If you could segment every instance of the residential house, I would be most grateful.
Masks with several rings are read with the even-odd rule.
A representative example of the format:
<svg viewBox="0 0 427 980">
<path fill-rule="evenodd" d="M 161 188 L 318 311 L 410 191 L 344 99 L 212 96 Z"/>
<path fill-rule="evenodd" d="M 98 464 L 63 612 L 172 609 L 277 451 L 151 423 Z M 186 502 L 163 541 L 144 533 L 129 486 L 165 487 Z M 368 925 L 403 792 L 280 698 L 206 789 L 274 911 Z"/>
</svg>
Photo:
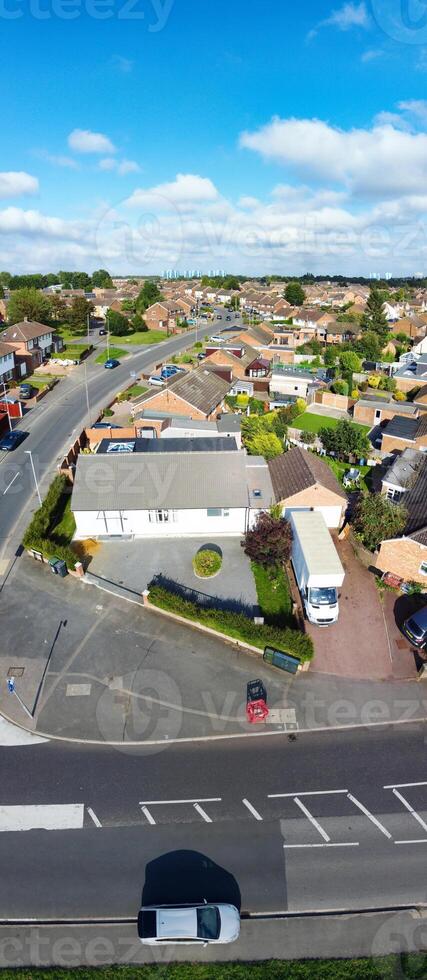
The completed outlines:
<svg viewBox="0 0 427 980">
<path fill-rule="evenodd" d="M 320 327 L 327 327 L 329 323 L 333 323 L 335 321 L 335 317 L 331 314 L 318 309 L 309 309 L 305 307 L 301 307 L 297 312 L 293 314 L 292 319 L 295 326 L 302 327 L 310 327 L 313 329 L 317 329 Z"/>
<path fill-rule="evenodd" d="M 360 335 L 360 329 L 357 324 L 346 321 L 336 321 L 331 320 L 323 329 L 324 331 L 324 338 L 328 344 L 333 344 L 335 345 L 353 341 Z M 316 339 L 322 339 L 318 329 Z"/>
<path fill-rule="evenodd" d="M 2 340 L 14 348 L 16 364 L 25 364 L 25 371 L 19 367 L 20 374 L 31 373 L 41 364 L 48 354 L 52 353 L 57 348 L 52 328 L 38 322 L 26 320 L 12 325 L 2 332 Z M 59 346 L 63 346 L 60 341 Z"/>
<path fill-rule="evenodd" d="M 406 527 L 401 537 L 382 541 L 376 560 L 376 567 L 384 572 L 390 572 L 407 582 L 414 581 L 426 587 L 427 583 L 427 455 L 408 447 L 394 462 L 384 475 L 383 482 L 383 491 L 390 499 L 403 504 L 407 513 Z"/>
<path fill-rule="evenodd" d="M 412 315 L 399 319 L 394 322 L 389 324 L 390 330 L 394 335 L 401 334 L 399 333 L 405 334 L 410 339 L 415 340 L 419 337 L 425 335 L 426 326 L 425 321 L 420 316 Z"/>
<path fill-rule="evenodd" d="M 427 413 L 418 418 L 407 418 L 397 415 L 388 422 L 382 432 L 382 443 L 381 448 L 384 453 L 402 452 L 405 447 L 412 448 L 427 452 Z"/>
<path fill-rule="evenodd" d="M 292 326 L 281 326 L 275 328 L 272 342 L 274 346 L 283 347 L 288 348 L 293 351 L 316 338 L 316 328 L 309 326 L 299 329 Z"/>
<path fill-rule="evenodd" d="M 193 419 L 213 420 L 225 409 L 224 400 L 233 384 L 202 367 L 191 371 L 174 375 L 163 388 L 148 391 L 139 398 L 132 411 L 134 416 L 138 418 L 141 411 L 151 411 L 164 412 L 170 415 L 177 415 L 188 416 Z"/>
<path fill-rule="evenodd" d="M 0 386 L 2 386 L 16 377 L 15 354 L 13 346 L 2 341 L 0 341 Z"/>
<path fill-rule="evenodd" d="M 393 375 L 398 389 L 404 392 L 408 392 L 413 388 L 427 383 L 427 352 L 419 357 L 405 362 Z"/>
<path fill-rule="evenodd" d="M 330 528 L 340 528 L 343 522 L 347 506 L 347 498 L 345 493 L 329 466 L 317 455 L 295 446 L 286 453 L 269 461 L 269 469 L 276 503 L 281 505 L 283 516 L 288 517 L 291 511 L 300 510 L 313 510 L 322 513 L 326 524 Z"/>
<path fill-rule="evenodd" d="M 320 381 L 309 371 L 305 369 L 281 364 L 275 364 L 272 368 L 269 390 L 271 395 L 281 394 L 295 396 L 307 400 L 310 393 L 314 393 L 314 391 L 325 384 Z"/>
<path fill-rule="evenodd" d="M 240 536 L 254 523 L 260 510 L 268 509 L 274 497 L 267 464 L 262 460 L 251 458 L 242 451 L 226 452 L 168 452 L 165 444 L 165 452 L 112 453 L 107 464 L 105 455 L 82 455 L 78 456 L 71 506 L 75 518 L 77 539 L 107 537 L 177 537 L 204 534 L 208 536 Z"/>
<path fill-rule="evenodd" d="M 158 301 L 147 308 L 144 314 L 144 319 L 149 329 L 152 330 L 164 331 L 169 334 L 176 329 L 177 321 L 180 316 L 180 307 L 173 301 Z"/>
</svg>

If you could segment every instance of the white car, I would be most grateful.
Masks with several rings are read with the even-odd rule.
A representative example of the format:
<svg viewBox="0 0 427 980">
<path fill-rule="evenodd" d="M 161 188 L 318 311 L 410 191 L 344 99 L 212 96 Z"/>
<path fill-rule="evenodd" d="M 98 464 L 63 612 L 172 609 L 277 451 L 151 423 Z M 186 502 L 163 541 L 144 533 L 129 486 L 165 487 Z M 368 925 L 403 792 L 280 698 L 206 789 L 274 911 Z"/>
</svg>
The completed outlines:
<svg viewBox="0 0 427 980">
<path fill-rule="evenodd" d="M 158 375 L 153 375 L 149 377 L 148 381 L 151 386 L 164 386 L 165 382 L 165 379 Z"/>
<path fill-rule="evenodd" d="M 240 932 L 240 916 L 236 907 L 229 904 L 210 904 L 206 903 L 193 906 L 151 906 L 141 908 L 138 918 L 138 934 L 142 944 L 153 945 L 178 944 L 200 944 L 205 946 L 211 943 L 230 943 L 236 941 Z"/>
</svg>

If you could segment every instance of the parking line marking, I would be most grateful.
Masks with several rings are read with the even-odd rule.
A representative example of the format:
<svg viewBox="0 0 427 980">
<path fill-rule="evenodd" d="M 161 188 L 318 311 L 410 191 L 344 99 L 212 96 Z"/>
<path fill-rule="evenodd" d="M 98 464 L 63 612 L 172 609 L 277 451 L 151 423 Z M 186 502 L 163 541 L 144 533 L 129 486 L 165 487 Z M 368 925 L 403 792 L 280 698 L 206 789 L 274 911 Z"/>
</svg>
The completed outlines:
<svg viewBox="0 0 427 980">
<path fill-rule="evenodd" d="M 282 793 L 268 794 L 268 798 L 276 798 L 289 797 L 293 798 L 297 795 L 298 798 L 306 796 L 328 795 L 335 794 L 348 794 L 348 789 L 337 789 L 339 790 L 323 791 L 306 791 L 298 793 L 299 794 L 291 793 Z"/>
<path fill-rule="evenodd" d="M 397 840 L 396 839 L 395 844 L 412 844 L 427 843 L 427 838 L 423 839 L 415 839 L 401 840 Z"/>
<path fill-rule="evenodd" d="M 330 843 L 301 844 L 284 844 L 282 848 L 286 849 L 321 848 L 344 847 L 348 847 L 359 846 L 359 842 L 351 842 L 335 843 Z"/>
<path fill-rule="evenodd" d="M 20 475 L 18 471 L 3 492 L 3 495 L 5 495 L 8 491 L 14 482 L 18 477 Z"/>
<path fill-rule="evenodd" d="M 368 809 L 354 797 L 349 793 L 348 796 L 349 800 L 365 814 L 368 818 L 384 835 L 388 839 L 393 839 L 391 834 L 376 817 L 372 815 Z"/>
<path fill-rule="evenodd" d="M 393 784 L 387 785 L 382 788 L 386 789 L 395 789 L 413 787 L 423 786 L 427 786 L 426 780 L 421 782 L 415 782 L 399 784 Z"/>
<path fill-rule="evenodd" d="M 145 815 L 149 823 L 150 824 L 155 826 L 156 822 L 152 815 L 146 806 L 141 806 L 142 813 Z"/>
<path fill-rule="evenodd" d="M 87 807 L 88 814 L 89 814 L 93 822 L 97 828 L 101 828 L 103 826 L 102 825 L 100 821 L 96 815 L 91 807 Z"/>
<path fill-rule="evenodd" d="M 175 804 L 193 804 L 197 803 L 220 802 L 222 801 L 222 798 L 196 798 L 194 799 L 183 799 L 167 800 L 145 801 L 140 801 L 140 806 L 166 805 Z"/>
<path fill-rule="evenodd" d="M 195 810 L 198 812 L 207 823 L 212 823 L 212 820 L 206 812 L 200 805 L 199 803 L 194 803 L 193 805 Z"/>
<path fill-rule="evenodd" d="M 393 788 L 393 793 L 402 803 L 405 807 L 411 814 L 417 822 L 421 825 L 423 829 L 427 832 L 427 825 L 417 812 L 415 811 L 411 805 L 396 788 Z"/>
<path fill-rule="evenodd" d="M 330 838 L 329 836 L 319 823 L 305 806 L 298 797 L 294 797 L 294 801 L 301 810 L 320 834 L 325 842 L 330 842 Z"/>
<path fill-rule="evenodd" d="M 242 801 L 244 805 L 254 817 L 257 820 L 262 822 L 263 818 L 255 808 L 247 799 L 243 799 Z"/>
<path fill-rule="evenodd" d="M 22 805 L 0 806 L 0 831 L 5 832 L 28 831 L 37 829 L 52 830 L 75 830 L 83 828 L 84 812 L 84 804 L 60 804 L 56 805 Z"/>
</svg>

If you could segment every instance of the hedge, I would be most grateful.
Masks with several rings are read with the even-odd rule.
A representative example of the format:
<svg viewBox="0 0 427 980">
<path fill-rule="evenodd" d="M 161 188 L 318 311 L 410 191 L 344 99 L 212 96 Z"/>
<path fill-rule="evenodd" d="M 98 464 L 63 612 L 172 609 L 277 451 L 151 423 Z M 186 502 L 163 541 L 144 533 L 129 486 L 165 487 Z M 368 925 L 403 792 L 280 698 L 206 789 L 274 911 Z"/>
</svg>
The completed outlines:
<svg viewBox="0 0 427 980">
<path fill-rule="evenodd" d="M 243 613 L 233 612 L 205 606 L 201 606 L 162 586 L 153 583 L 149 591 L 149 601 L 154 605 L 193 621 L 199 622 L 208 627 L 238 639 L 262 649 L 267 645 L 272 645 L 288 653 L 299 657 L 302 662 L 310 661 L 313 657 L 314 651 L 311 637 L 290 628 L 282 628 L 265 625 L 261 626 L 257 625 Z"/>
<path fill-rule="evenodd" d="M 73 570 L 78 559 L 76 554 L 71 547 L 57 543 L 49 534 L 62 498 L 67 488 L 67 481 L 65 476 L 57 476 L 52 482 L 40 508 L 34 514 L 32 519 L 23 536 L 23 544 L 25 548 L 41 552 L 45 558 L 50 558 L 55 556 L 65 561 L 69 569 Z"/>
</svg>

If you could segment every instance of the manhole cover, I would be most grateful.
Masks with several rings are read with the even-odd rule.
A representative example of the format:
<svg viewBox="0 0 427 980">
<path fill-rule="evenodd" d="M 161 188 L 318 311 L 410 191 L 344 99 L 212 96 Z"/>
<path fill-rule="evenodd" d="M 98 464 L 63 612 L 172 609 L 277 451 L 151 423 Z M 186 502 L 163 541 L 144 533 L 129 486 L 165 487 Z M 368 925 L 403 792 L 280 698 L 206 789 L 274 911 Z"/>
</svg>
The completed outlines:
<svg viewBox="0 0 427 980">
<path fill-rule="evenodd" d="M 7 676 L 10 677 L 19 677 L 23 676 L 23 675 L 25 668 L 21 666 L 22 667 L 10 667 L 8 670 Z"/>
</svg>

